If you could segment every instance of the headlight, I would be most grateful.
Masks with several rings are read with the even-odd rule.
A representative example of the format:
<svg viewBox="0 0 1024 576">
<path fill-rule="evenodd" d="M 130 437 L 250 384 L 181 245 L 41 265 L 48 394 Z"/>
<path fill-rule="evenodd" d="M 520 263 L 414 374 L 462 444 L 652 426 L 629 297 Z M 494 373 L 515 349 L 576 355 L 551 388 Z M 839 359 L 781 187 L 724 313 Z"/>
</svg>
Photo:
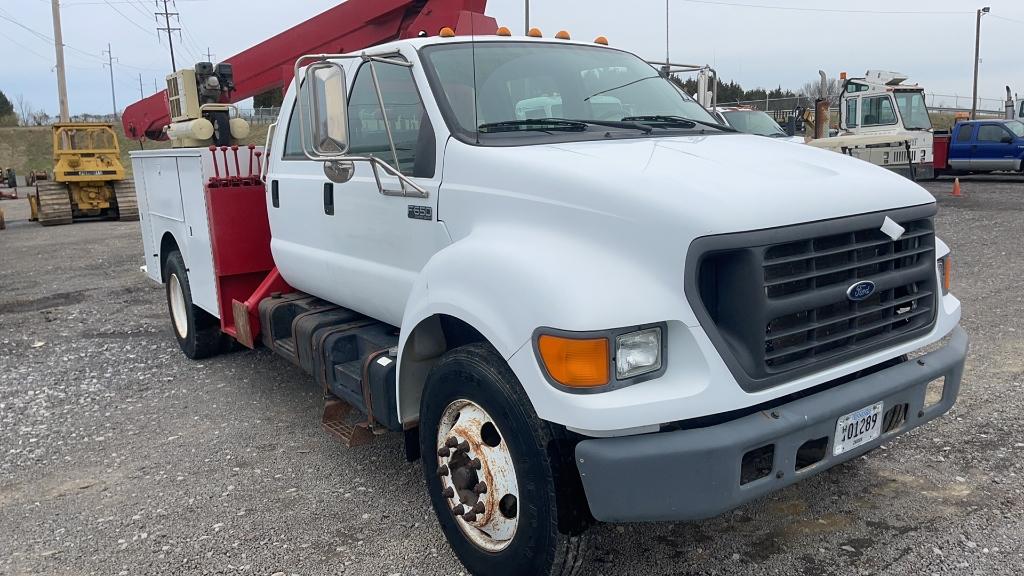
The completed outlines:
<svg viewBox="0 0 1024 576">
<path fill-rule="evenodd" d="M 937 270 L 943 295 L 947 295 L 949 293 L 951 284 L 952 265 L 951 252 L 945 256 L 937 260 Z"/>
<path fill-rule="evenodd" d="M 659 370 L 662 365 L 662 332 L 660 326 L 617 336 L 615 340 L 615 353 L 616 375 L 617 379 L 622 380 Z"/>
</svg>

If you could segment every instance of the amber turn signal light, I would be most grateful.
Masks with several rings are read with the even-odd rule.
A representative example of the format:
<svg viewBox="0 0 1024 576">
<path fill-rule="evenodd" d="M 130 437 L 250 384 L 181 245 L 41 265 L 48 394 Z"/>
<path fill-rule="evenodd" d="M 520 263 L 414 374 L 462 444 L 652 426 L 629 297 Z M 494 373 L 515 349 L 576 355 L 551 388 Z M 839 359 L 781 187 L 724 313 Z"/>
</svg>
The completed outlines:
<svg viewBox="0 0 1024 576">
<path fill-rule="evenodd" d="M 576 388 L 584 388 L 602 386 L 609 382 L 610 359 L 609 354 L 609 342 L 607 338 L 595 338 L 583 339 L 567 338 L 550 335 L 541 335 L 538 340 L 538 347 L 542 362 L 551 378 L 564 386 Z"/>
</svg>

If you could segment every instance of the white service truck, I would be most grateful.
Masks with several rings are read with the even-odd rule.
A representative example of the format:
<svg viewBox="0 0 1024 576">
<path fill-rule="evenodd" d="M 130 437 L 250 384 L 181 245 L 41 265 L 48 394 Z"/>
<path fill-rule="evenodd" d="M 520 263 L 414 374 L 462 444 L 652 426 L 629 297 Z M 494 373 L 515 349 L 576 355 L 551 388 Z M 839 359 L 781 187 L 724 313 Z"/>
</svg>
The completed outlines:
<svg viewBox="0 0 1024 576">
<path fill-rule="evenodd" d="M 224 350 L 225 333 L 252 347 L 261 343 L 305 369 L 325 394 L 324 428 L 353 445 L 388 430 L 405 433 L 407 456 L 422 459 L 428 494 L 441 527 L 461 561 L 474 575 L 573 574 L 585 558 L 585 531 L 594 522 L 676 521 L 709 518 L 857 457 L 947 412 L 957 399 L 968 341 L 958 324 L 961 304 L 950 292 L 950 250 L 935 234 L 936 200 L 917 184 L 872 164 L 834 153 L 740 133 L 715 122 L 709 113 L 637 56 L 606 45 L 546 38 L 444 35 L 391 42 L 359 53 L 302 57 L 259 167 L 243 149 L 240 167 L 202 149 L 132 152 L 149 277 L 165 286 L 174 333 L 186 355 L 197 359 Z M 521 112 L 541 101 L 559 116 Z M 610 97 L 630 116 L 608 115 Z"/>
</svg>

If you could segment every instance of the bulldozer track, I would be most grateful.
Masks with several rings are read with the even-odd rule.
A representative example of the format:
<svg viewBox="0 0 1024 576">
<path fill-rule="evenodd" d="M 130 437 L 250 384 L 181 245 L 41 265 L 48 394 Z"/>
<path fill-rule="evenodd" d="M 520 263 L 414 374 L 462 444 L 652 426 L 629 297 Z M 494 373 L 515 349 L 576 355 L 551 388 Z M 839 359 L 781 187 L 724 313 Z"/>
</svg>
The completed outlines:
<svg viewBox="0 0 1024 576">
<path fill-rule="evenodd" d="M 139 221 L 139 215 L 135 185 L 133 181 L 125 180 L 114 182 L 114 193 L 118 216 L 118 221 Z"/>
<path fill-rule="evenodd" d="M 65 184 L 51 181 L 42 181 L 36 185 L 36 193 L 38 209 L 38 221 L 45 226 L 72 224 L 72 208 L 68 190 Z"/>
</svg>

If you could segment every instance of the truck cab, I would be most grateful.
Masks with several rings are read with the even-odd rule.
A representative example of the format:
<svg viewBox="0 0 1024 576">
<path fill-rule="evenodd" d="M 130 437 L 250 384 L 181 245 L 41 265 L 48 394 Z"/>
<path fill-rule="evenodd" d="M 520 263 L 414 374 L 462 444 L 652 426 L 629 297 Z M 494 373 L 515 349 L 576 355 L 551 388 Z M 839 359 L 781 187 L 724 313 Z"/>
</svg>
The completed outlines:
<svg viewBox="0 0 1024 576">
<path fill-rule="evenodd" d="M 955 171 L 966 172 L 1021 171 L 1024 160 L 1024 123 L 1019 120 L 981 120 L 977 121 L 958 122 L 952 129 L 949 147 L 948 160 L 949 168 Z"/>
<path fill-rule="evenodd" d="M 873 163 L 909 176 L 908 162 L 914 162 L 916 177 L 930 177 L 933 148 L 933 131 L 924 97 L 924 89 L 916 84 L 912 85 L 905 84 L 909 76 L 900 73 L 877 70 L 868 70 L 864 77 L 845 79 L 840 99 L 840 134 L 867 135 L 905 135 L 910 144 L 909 151 L 903 146 L 891 146 L 873 147 L 855 151 L 854 155 Z"/>
</svg>

